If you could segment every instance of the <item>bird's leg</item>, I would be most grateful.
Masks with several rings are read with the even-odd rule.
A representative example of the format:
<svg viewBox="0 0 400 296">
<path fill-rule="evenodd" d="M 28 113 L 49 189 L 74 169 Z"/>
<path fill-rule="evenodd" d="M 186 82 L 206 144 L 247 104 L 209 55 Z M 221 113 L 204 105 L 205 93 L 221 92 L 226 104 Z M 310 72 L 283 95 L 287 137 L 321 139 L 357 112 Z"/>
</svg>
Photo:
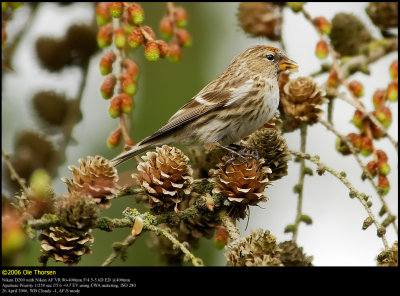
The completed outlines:
<svg viewBox="0 0 400 296">
<path fill-rule="evenodd" d="M 220 148 L 226 151 L 232 155 L 233 157 L 231 158 L 227 161 L 226 162 L 224 166 L 224 170 L 226 173 L 226 169 L 228 165 L 229 165 L 238 157 L 244 160 L 244 161 L 248 166 L 248 161 L 245 155 L 243 155 L 235 150 L 228 147 L 223 146 L 218 143 L 215 143 L 215 146 Z"/>
<path fill-rule="evenodd" d="M 237 151 L 242 155 L 247 157 L 251 157 L 255 159 L 255 160 L 259 160 L 259 153 L 257 149 L 250 147 L 246 147 L 241 145 L 235 144 L 230 144 L 229 146 Z M 247 151 L 251 152 L 249 153 L 245 152 Z"/>
<path fill-rule="evenodd" d="M 232 163 L 236 158 L 237 157 L 233 157 L 231 158 L 225 162 L 225 164 L 223 170 L 226 172 L 227 167 L 231 164 L 232 164 Z"/>
<path fill-rule="evenodd" d="M 232 164 L 233 161 L 238 157 L 244 160 L 244 161 L 248 166 L 248 161 L 247 157 L 250 157 L 258 161 L 259 157 L 259 153 L 256 149 L 252 148 L 245 147 L 237 144 L 230 144 L 228 148 L 219 144 L 216 144 L 216 146 L 229 152 L 232 156 L 232 158 L 231 158 L 225 162 L 224 169 L 225 173 L 228 165 Z M 247 150 L 251 152 L 252 153 L 246 153 L 245 151 Z"/>
<path fill-rule="evenodd" d="M 243 149 L 243 146 L 238 144 L 233 143 L 228 146 L 232 148 L 232 149 L 239 150 Z"/>
<path fill-rule="evenodd" d="M 246 155 L 242 155 L 242 153 L 235 151 L 235 150 L 225 146 L 223 146 L 219 144 L 217 144 L 217 148 L 218 147 L 228 152 L 234 156 L 235 156 L 234 158 L 240 157 L 241 158 L 246 162 L 247 165 L 248 163 L 248 161 L 246 157 L 244 156 Z"/>
</svg>

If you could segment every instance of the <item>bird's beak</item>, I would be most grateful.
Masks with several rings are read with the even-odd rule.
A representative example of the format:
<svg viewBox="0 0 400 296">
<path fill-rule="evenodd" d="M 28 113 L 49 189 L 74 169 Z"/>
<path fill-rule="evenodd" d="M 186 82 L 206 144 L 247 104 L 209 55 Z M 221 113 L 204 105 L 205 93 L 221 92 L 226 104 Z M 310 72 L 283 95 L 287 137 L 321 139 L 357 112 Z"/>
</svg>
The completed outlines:
<svg viewBox="0 0 400 296">
<path fill-rule="evenodd" d="M 298 70 L 298 64 L 293 61 L 287 58 L 283 58 L 279 63 L 279 66 L 280 70 L 284 71 L 287 70 L 293 72 L 297 72 Z"/>
</svg>

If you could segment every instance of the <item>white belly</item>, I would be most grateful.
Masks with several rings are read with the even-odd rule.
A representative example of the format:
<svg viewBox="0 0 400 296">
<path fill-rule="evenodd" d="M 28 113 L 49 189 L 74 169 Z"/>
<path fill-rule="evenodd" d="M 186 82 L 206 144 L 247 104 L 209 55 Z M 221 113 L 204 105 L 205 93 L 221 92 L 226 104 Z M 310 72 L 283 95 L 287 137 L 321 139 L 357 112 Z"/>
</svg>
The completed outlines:
<svg viewBox="0 0 400 296">
<path fill-rule="evenodd" d="M 269 91 L 269 88 L 264 97 L 264 103 L 260 112 L 258 116 L 253 120 L 249 120 L 249 118 L 241 118 L 239 126 L 230 126 L 228 129 L 229 133 L 225 135 L 224 139 L 222 144 L 226 144 L 235 143 L 239 141 L 254 132 L 268 121 L 272 119 L 279 106 L 279 87 L 273 87 Z M 247 111 L 244 106 L 241 112 L 242 114 L 246 114 Z"/>
<path fill-rule="evenodd" d="M 265 112 L 263 117 L 260 120 L 258 128 L 264 124 L 268 121 L 272 119 L 274 115 L 278 108 L 279 104 L 280 95 L 279 94 L 279 88 L 277 84 L 271 85 L 271 89 L 266 92 L 264 96 L 264 108 Z"/>
<path fill-rule="evenodd" d="M 248 131 L 252 131 L 249 133 L 253 133 L 255 131 L 267 122 L 272 119 L 279 106 L 279 89 L 277 84 L 275 88 L 272 84 L 271 88 L 266 86 L 267 89 L 263 98 L 264 102 L 262 109 L 262 111 L 255 121 L 250 122 L 245 119 L 243 124 L 246 125 L 247 123 L 247 134 L 240 133 L 240 139 L 241 139 L 249 135 Z"/>
</svg>

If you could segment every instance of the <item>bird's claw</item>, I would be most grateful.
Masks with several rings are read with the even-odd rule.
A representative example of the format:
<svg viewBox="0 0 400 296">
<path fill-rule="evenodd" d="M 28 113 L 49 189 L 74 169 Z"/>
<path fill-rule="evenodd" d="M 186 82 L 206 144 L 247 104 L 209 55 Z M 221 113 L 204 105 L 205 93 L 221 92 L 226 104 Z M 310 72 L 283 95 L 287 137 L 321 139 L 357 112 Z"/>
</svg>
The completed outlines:
<svg viewBox="0 0 400 296">
<path fill-rule="evenodd" d="M 259 159 L 259 153 L 257 149 L 236 144 L 230 144 L 229 146 L 240 154 L 247 157 L 251 157 L 258 161 Z"/>
<path fill-rule="evenodd" d="M 238 157 L 243 159 L 243 160 L 246 164 L 247 166 L 248 164 L 248 160 L 245 155 L 238 153 L 237 155 L 233 156 L 228 160 L 225 163 L 224 168 L 223 168 L 226 173 L 226 171 L 227 167 L 232 164 L 234 160 L 238 158 Z"/>
<path fill-rule="evenodd" d="M 246 147 L 236 144 L 232 144 L 228 146 L 230 147 L 219 146 L 229 152 L 232 156 L 229 160 L 226 161 L 223 169 L 226 172 L 227 167 L 232 164 L 232 163 L 235 159 L 240 158 L 248 165 L 249 164 L 248 157 L 250 157 L 256 160 L 260 159 L 259 158 L 259 154 L 257 150 L 253 148 L 250 148 Z M 246 153 L 246 151 L 250 151 L 250 153 Z"/>
</svg>

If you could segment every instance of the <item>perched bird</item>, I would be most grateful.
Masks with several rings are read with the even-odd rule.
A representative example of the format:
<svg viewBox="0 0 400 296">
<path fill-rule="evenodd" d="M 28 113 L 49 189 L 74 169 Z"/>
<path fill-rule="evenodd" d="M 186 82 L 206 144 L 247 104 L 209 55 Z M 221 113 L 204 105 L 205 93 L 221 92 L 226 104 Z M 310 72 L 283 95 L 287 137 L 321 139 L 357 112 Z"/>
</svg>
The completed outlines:
<svg viewBox="0 0 400 296">
<path fill-rule="evenodd" d="M 237 156 L 242 156 L 234 149 L 238 145 L 234 145 L 229 148 L 225 145 L 231 145 L 252 133 L 273 117 L 279 105 L 279 93 L 278 80 L 280 72 L 287 70 L 292 71 L 297 71 L 298 65 L 288 58 L 283 51 L 274 47 L 261 45 L 248 48 L 233 59 L 227 69 L 214 80 L 207 85 L 172 116 L 166 124 L 153 134 L 145 138 L 130 150 L 123 153 L 112 159 L 112 164 L 116 166 L 138 154 L 154 147 L 166 144 L 174 144 L 187 146 L 207 144 L 222 148 Z"/>
</svg>

